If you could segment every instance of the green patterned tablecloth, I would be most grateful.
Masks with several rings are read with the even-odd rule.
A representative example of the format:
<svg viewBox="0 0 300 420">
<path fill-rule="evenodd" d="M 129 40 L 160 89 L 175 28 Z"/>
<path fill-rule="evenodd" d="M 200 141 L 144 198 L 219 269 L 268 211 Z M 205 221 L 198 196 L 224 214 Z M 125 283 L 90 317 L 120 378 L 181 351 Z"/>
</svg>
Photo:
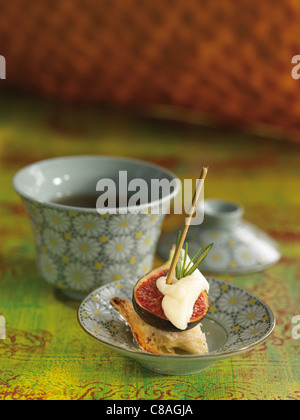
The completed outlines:
<svg viewBox="0 0 300 420">
<path fill-rule="evenodd" d="M 281 141 L 254 138 L 250 136 L 164 122 L 111 113 L 100 109 L 74 109 L 32 100 L 22 97 L 6 97 L 0 104 L 0 296 L 0 314 L 6 319 L 6 339 L 0 339 L 0 399 L 133 399 L 193 400 L 210 399 L 300 399 L 300 340 L 292 336 L 292 331 L 300 333 L 294 317 L 300 314 L 300 195 L 300 145 Z M 283 255 L 280 262 L 262 273 L 234 276 L 223 275 L 219 277 L 245 288 L 264 300 L 272 309 L 277 319 L 277 325 L 270 339 L 258 348 L 236 358 L 220 361 L 204 372 L 190 376 L 170 377 L 149 372 L 133 361 L 111 351 L 95 342 L 84 333 L 77 323 L 78 302 L 70 301 L 41 279 L 36 267 L 33 239 L 28 220 L 20 200 L 13 190 L 11 183 L 14 173 L 24 165 L 45 158 L 73 154 L 105 154 L 138 157 L 166 166 L 182 178 L 198 177 L 201 165 L 210 165 L 210 170 L 205 192 L 206 196 L 234 200 L 244 205 L 246 219 L 263 229 L 280 243 Z M 166 233 L 182 222 L 179 216 L 168 216 L 162 230 Z"/>
</svg>

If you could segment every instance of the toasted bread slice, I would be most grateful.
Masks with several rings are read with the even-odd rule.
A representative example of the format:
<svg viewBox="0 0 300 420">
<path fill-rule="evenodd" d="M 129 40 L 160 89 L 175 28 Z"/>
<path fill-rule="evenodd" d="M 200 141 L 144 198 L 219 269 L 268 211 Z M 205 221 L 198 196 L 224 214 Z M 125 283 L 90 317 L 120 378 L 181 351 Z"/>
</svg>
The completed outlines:
<svg viewBox="0 0 300 420">
<path fill-rule="evenodd" d="M 113 297 L 110 302 L 113 307 L 123 316 L 130 326 L 134 337 L 137 342 L 142 349 L 152 353 L 173 355 L 178 354 L 179 349 L 191 354 L 203 354 L 208 352 L 205 334 L 201 330 L 200 324 L 192 329 L 180 332 L 167 332 L 149 325 L 143 321 L 135 311 L 131 302 L 125 299 Z"/>
</svg>

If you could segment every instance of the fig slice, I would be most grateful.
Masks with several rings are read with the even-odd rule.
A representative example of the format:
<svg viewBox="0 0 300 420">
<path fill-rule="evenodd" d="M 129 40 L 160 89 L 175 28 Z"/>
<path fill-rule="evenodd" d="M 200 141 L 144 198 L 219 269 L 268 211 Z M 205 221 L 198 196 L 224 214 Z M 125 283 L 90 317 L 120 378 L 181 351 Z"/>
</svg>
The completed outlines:
<svg viewBox="0 0 300 420">
<path fill-rule="evenodd" d="M 156 285 L 156 280 L 162 276 L 166 276 L 169 270 L 171 262 L 170 258 L 165 264 L 154 269 L 139 280 L 134 287 L 132 299 L 133 306 L 136 312 L 144 321 L 150 325 L 169 332 L 183 332 L 172 324 L 165 315 L 162 306 L 162 301 L 164 296 L 158 289 Z M 209 301 L 207 293 L 204 290 L 199 296 L 196 301 L 193 309 L 193 313 L 191 317 L 186 330 L 193 328 L 202 320 L 207 313 L 209 308 Z"/>
</svg>

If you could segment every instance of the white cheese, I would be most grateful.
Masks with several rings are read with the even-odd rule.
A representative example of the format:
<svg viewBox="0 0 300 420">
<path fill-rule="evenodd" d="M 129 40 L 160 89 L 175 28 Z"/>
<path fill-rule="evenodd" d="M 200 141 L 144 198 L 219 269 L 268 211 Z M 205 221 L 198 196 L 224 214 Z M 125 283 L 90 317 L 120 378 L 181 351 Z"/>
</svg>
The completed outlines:
<svg viewBox="0 0 300 420">
<path fill-rule="evenodd" d="M 194 305 L 199 295 L 204 291 L 209 292 L 209 285 L 205 277 L 204 277 L 197 268 L 192 275 L 184 277 L 179 280 L 174 277 L 171 285 L 167 284 L 165 276 L 159 278 L 156 283 L 158 288 L 163 295 L 162 306 L 165 315 L 174 326 L 181 330 L 185 330 L 192 315 Z M 187 263 L 189 263 L 191 259 L 187 258 Z"/>
</svg>

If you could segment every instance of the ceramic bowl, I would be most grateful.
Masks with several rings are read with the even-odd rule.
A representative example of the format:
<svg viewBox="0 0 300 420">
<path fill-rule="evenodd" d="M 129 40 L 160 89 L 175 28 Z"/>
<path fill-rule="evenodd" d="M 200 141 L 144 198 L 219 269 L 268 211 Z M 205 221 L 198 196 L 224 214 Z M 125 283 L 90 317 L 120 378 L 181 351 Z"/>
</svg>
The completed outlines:
<svg viewBox="0 0 300 420">
<path fill-rule="evenodd" d="M 263 231 L 255 226 L 242 219 L 244 211 L 243 207 L 236 203 L 222 200 L 211 199 L 204 201 L 204 220 L 202 224 L 190 227 L 186 238 L 189 246 L 189 253 L 193 256 L 200 247 L 203 249 L 211 243 L 214 243 L 212 250 L 201 265 L 201 271 L 208 273 L 240 274 L 260 271 L 276 263 L 281 257 L 278 244 Z M 163 259 L 167 259 L 171 247 L 176 242 L 177 232 L 172 232 L 161 238 L 158 247 L 158 253 Z"/>
<path fill-rule="evenodd" d="M 53 200 L 71 196 L 72 194 L 95 193 L 97 184 L 100 179 L 114 180 L 117 186 L 119 171 L 126 171 L 128 181 L 138 178 L 150 185 L 153 179 L 177 180 L 176 176 L 164 168 L 141 160 L 104 156 L 71 156 L 40 161 L 21 169 L 15 176 L 13 182 L 14 188 L 21 197 L 29 216 L 35 239 L 38 267 L 44 279 L 61 290 L 71 298 L 80 300 L 97 287 L 112 281 L 128 278 L 139 278 L 151 269 L 157 243 L 161 230 L 161 225 L 165 215 L 161 208 L 169 203 L 179 190 L 180 185 L 175 183 L 174 190 L 162 196 L 156 201 L 150 201 L 138 209 L 132 208 L 130 212 L 121 212 L 121 208 L 116 209 L 116 214 L 99 214 L 96 207 L 88 208 L 65 205 L 53 202 Z"/>
<path fill-rule="evenodd" d="M 78 314 L 79 324 L 87 334 L 106 347 L 136 361 L 149 370 L 168 375 L 187 375 L 202 371 L 222 359 L 235 357 L 256 347 L 264 342 L 271 334 L 275 326 L 275 320 L 270 308 L 261 300 L 242 288 L 214 278 L 208 278 L 210 286 L 210 310 L 202 322 L 202 329 L 206 334 L 209 352 L 203 355 L 194 355 L 182 354 L 173 356 L 153 354 L 141 350 L 137 344 L 126 321 L 110 306 L 110 298 L 117 296 L 131 300 L 132 292 L 135 282 L 131 281 L 123 281 L 111 283 L 101 287 L 94 291 L 85 298 L 79 307 Z"/>
</svg>

